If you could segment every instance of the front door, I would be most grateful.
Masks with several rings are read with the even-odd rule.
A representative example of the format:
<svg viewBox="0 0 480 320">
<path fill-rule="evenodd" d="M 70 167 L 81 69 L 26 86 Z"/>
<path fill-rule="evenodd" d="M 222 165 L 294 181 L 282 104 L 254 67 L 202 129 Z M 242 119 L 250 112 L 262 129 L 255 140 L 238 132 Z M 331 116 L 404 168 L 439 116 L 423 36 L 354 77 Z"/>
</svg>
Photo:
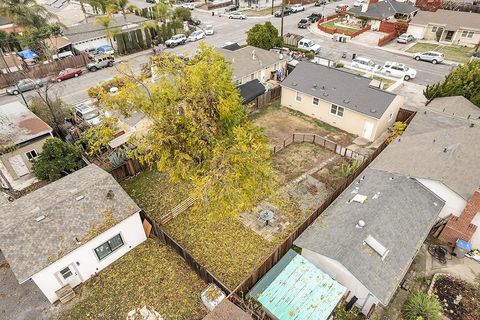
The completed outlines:
<svg viewBox="0 0 480 320">
<path fill-rule="evenodd" d="M 63 286 L 68 284 L 73 288 L 80 284 L 82 282 L 79 275 L 78 274 L 75 267 L 71 264 L 58 272 L 58 276 Z"/>
<path fill-rule="evenodd" d="M 13 169 L 19 178 L 20 177 L 26 175 L 29 173 L 29 170 L 24 161 L 21 155 L 17 155 L 10 158 L 9 157 L 9 161 Z"/>
<path fill-rule="evenodd" d="M 372 135 L 374 126 L 373 122 L 369 121 L 365 121 L 362 137 L 366 139 L 370 140 Z"/>
<path fill-rule="evenodd" d="M 454 31 L 447 31 L 445 38 L 445 41 L 452 41 L 453 35 L 454 35 Z"/>
</svg>

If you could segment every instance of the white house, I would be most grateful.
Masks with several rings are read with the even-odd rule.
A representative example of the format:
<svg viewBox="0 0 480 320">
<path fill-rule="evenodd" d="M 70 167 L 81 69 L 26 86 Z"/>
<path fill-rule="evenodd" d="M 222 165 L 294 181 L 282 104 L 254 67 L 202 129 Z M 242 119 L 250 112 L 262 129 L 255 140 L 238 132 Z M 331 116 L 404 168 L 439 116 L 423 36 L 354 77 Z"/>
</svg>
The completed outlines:
<svg viewBox="0 0 480 320">
<path fill-rule="evenodd" d="M 303 249 L 300 254 L 349 290 L 347 301 L 352 301 L 366 315 L 370 314 L 377 304 L 387 306 L 391 300 L 430 230 L 435 223 L 445 202 L 413 178 L 380 170 L 367 168 L 358 179 L 351 184 L 293 244 Z"/>
<path fill-rule="evenodd" d="M 84 168 L 12 202 L 1 207 L 0 216 L 2 223 L 0 233 L 0 248 L 20 284 L 31 279 L 37 285 L 51 303 L 59 299 L 58 290 L 64 288 L 72 288 L 86 281 L 146 239 L 138 207 L 111 175 L 94 165 L 90 165 Z"/>
</svg>

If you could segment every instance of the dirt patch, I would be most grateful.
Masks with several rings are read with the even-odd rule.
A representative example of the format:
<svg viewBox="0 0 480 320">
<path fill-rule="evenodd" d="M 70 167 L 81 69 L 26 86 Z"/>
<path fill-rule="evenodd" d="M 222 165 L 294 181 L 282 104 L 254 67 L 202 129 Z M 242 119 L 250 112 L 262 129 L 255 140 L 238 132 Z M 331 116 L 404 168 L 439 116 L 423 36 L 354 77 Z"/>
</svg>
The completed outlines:
<svg viewBox="0 0 480 320">
<path fill-rule="evenodd" d="M 282 184 L 292 180 L 319 164 L 331 158 L 338 159 L 340 156 L 320 146 L 309 143 L 294 143 L 274 155 L 273 160 L 273 168 L 278 174 Z"/>
<path fill-rule="evenodd" d="M 284 139 L 291 137 L 294 132 L 303 133 L 313 133 L 321 136 L 345 146 L 350 145 L 355 138 L 355 136 L 329 125 L 325 123 L 284 107 L 275 106 L 271 106 L 254 113 L 252 116 L 256 124 L 264 129 L 264 133 L 269 139 L 271 146 L 283 144 Z"/>
<path fill-rule="evenodd" d="M 449 276 L 442 276 L 437 279 L 432 290 L 437 296 L 442 305 L 443 312 L 449 319 L 462 320 L 478 320 L 479 316 L 476 312 L 476 308 L 480 308 L 476 304 L 476 300 L 475 287 L 465 281 Z"/>
<path fill-rule="evenodd" d="M 354 170 L 357 163 L 352 160 L 347 158 L 339 157 L 337 161 L 331 162 L 313 174 L 312 176 L 318 180 L 324 183 L 327 188 L 332 191 L 336 190 L 348 177 Z"/>
</svg>

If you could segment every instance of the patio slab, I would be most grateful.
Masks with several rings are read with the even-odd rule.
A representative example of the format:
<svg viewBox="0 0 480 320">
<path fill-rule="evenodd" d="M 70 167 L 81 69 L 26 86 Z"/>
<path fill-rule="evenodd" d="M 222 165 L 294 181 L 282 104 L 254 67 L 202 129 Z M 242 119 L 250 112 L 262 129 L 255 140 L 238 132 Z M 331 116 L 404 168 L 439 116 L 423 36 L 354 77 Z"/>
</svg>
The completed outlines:
<svg viewBox="0 0 480 320">
<path fill-rule="evenodd" d="M 379 32 L 373 31 L 367 31 L 353 38 L 355 42 L 360 42 L 367 46 L 373 46 L 373 47 L 377 46 L 379 40 L 387 34 Z"/>
</svg>

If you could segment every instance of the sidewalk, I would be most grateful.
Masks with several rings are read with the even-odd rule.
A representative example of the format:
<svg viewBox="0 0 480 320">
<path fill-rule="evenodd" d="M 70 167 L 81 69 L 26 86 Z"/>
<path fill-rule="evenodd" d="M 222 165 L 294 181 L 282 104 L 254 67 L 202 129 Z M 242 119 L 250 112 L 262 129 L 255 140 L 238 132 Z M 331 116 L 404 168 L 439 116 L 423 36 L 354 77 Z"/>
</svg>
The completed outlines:
<svg viewBox="0 0 480 320">
<path fill-rule="evenodd" d="M 363 43 L 354 39 L 349 39 L 346 43 L 351 43 L 357 45 L 374 49 L 382 50 L 388 52 L 395 54 L 400 55 L 406 56 L 412 58 L 413 54 L 411 53 L 396 49 L 385 47 L 376 46 Z M 333 35 L 324 32 L 318 29 L 318 27 L 314 24 L 313 24 L 308 27 L 308 31 L 314 34 L 332 39 Z M 460 64 L 459 62 L 444 60 L 443 62 L 444 64 L 453 65 L 457 66 L 456 65 Z"/>
</svg>

